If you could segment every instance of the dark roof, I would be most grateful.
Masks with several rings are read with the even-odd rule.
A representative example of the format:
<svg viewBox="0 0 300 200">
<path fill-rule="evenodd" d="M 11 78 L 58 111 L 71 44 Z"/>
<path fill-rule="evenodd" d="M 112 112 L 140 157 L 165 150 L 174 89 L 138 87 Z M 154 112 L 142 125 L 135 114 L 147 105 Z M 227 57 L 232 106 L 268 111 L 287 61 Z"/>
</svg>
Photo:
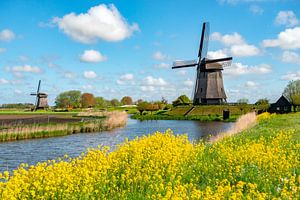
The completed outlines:
<svg viewBox="0 0 300 200">
<path fill-rule="evenodd" d="M 277 102 L 270 105 L 282 105 L 284 106 L 285 105 L 292 105 L 292 104 L 286 97 L 282 95 L 277 101 Z"/>
</svg>

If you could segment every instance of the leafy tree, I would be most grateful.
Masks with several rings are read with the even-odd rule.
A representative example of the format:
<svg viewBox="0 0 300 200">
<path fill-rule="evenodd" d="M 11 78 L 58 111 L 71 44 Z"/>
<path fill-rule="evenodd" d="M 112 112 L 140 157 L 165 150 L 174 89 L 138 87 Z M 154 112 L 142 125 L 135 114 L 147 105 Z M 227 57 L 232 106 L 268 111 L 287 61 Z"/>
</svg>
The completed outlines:
<svg viewBox="0 0 300 200">
<path fill-rule="evenodd" d="M 137 105 L 142 102 L 145 102 L 141 99 L 139 99 L 134 103 Z"/>
<path fill-rule="evenodd" d="M 133 103 L 133 101 L 131 97 L 129 96 L 124 96 L 121 100 L 122 105 L 132 105 Z"/>
<path fill-rule="evenodd" d="M 79 108 L 81 104 L 81 92 L 77 90 L 72 90 L 64 92 L 63 92 L 58 95 L 55 100 L 56 107 L 63 108 Z"/>
<path fill-rule="evenodd" d="M 293 105 L 294 106 L 300 106 L 300 80 L 296 80 L 298 81 L 293 81 L 289 82 L 289 83 L 284 90 L 283 95 L 290 100 L 290 101 Z"/>
<path fill-rule="evenodd" d="M 237 100 L 237 103 L 240 104 L 248 104 L 249 102 L 249 100 L 245 98 L 244 98 Z"/>
<path fill-rule="evenodd" d="M 190 99 L 185 95 L 180 95 L 182 96 L 179 96 L 176 100 L 172 102 L 173 106 L 184 105 L 188 105 L 192 103 Z"/>
<path fill-rule="evenodd" d="M 158 104 L 153 103 L 149 103 L 145 105 L 145 109 L 146 111 L 150 111 L 152 115 L 153 110 L 154 111 L 160 110 L 159 109 L 159 108 Z"/>
<path fill-rule="evenodd" d="M 120 106 L 121 103 L 120 103 L 118 99 L 112 99 L 110 102 L 112 106 L 117 107 L 115 106 Z"/>
<path fill-rule="evenodd" d="M 94 107 L 96 105 L 96 101 L 94 95 L 90 93 L 83 93 L 81 96 L 81 105 L 83 108 Z"/>
<path fill-rule="evenodd" d="M 145 111 L 147 106 L 149 103 L 147 102 L 141 102 L 137 104 L 137 108 L 140 113 L 140 115 L 142 115 L 144 111 Z"/>
<path fill-rule="evenodd" d="M 257 100 L 258 101 L 254 104 L 257 105 L 269 105 L 269 100 L 267 98 L 264 98 Z"/>
<path fill-rule="evenodd" d="M 96 97 L 95 99 L 96 103 L 95 106 L 99 108 L 103 108 L 107 107 L 110 103 L 111 102 L 107 103 L 109 102 L 102 97 Z"/>
</svg>

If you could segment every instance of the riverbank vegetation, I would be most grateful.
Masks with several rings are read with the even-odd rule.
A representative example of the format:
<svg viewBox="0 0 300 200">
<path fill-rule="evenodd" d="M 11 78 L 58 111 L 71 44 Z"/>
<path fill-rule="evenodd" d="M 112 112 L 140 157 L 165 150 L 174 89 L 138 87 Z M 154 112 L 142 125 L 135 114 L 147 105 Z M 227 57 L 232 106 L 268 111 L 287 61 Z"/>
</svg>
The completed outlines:
<svg viewBox="0 0 300 200">
<path fill-rule="evenodd" d="M 79 114 L 77 118 L 64 119 L 68 121 L 63 123 L 62 119 L 55 123 L 34 123 L 24 124 L 10 125 L 8 126 L 4 125 L 0 126 L 0 142 L 16 140 L 38 138 L 51 137 L 55 136 L 59 136 L 78 133 L 91 132 L 96 132 L 108 130 L 126 125 L 127 121 L 127 112 L 100 112 L 96 113 L 92 112 L 77 113 Z M 40 117 L 36 120 L 41 120 Z M 22 120 L 25 121 L 25 119 Z"/>
<path fill-rule="evenodd" d="M 88 152 L 76 158 L 65 157 L 58 160 L 54 160 L 32 166 L 22 165 L 10 175 L 8 171 L 1 174 L 0 191 L 1 199 L 148 199 L 221 199 L 225 198 L 240 199 L 300 199 L 300 113 L 294 114 L 278 115 L 273 116 L 266 114 L 259 118 L 259 123 L 254 127 L 232 137 L 228 137 L 213 143 L 191 143 L 186 136 L 175 136 L 170 129 L 164 133 L 155 132 L 152 136 L 147 136 L 131 141 L 126 141 L 113 152 L 108 153 L 108 148 L 89 149 Z"/>
</svg>

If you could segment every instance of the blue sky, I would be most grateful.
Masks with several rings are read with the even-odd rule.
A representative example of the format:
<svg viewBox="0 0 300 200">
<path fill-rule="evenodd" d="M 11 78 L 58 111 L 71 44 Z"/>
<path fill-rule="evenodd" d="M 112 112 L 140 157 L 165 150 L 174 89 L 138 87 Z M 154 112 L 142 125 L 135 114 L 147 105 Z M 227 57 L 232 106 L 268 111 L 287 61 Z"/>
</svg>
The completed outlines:
<svg viewBox="0 0 300 200">
<path fill-rule="evenodd" d="M 0 0 L 0 103 L 32 102 L 36 99 L 28 94 L 36 90 L 38 80 L 42 79 L 42 91 L 48 93 L 50 104 L 53 105 L 55 97 L 62 91 L 77 89 L 110 99 L 115 98 L 119 99 L 126 95 L 132 96 L 134 100 L 141 98 L 147 100 L 160 100 L 162 95 L 170 101 L 183 93 L 191 97 L 195 78 L 195 67 L 182 70 L 171 70 L 173 60 L 197 59 L 202 22 L 210 21 L 210 39 L 208 57 L 233 56 L 232 65 L 224 70 L 224 83 L 229 103 L 241 98 L 246 98 L 253 102 L 260 98 L 267 98 L 274 101 L 278 98 L 289 81 L 300 79 L 300 2 L 296 0 L 250 0 L 156 1 L 136 0 L 106 1 L 58 0 L 44 1 Z"/>
</svg>

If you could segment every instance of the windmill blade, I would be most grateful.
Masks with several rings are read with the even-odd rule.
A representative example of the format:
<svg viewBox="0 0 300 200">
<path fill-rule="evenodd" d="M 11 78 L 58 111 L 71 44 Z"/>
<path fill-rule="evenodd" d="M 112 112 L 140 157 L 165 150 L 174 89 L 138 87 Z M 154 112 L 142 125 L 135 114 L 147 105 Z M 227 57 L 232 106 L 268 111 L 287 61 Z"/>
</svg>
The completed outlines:
<svg viewBox="0 0 300 200">
<path fill-rule="evenodd" d="M 202 32 L 200 41 L 200 45 L 199 49 L 198 56 L 200 59 L 201 60 L 206 57 L 208 49 L 209 36 L 210 28 L 209 24 L 208 22 L 204 22 L 202 28 Z"/>
<path fill-rule="evenodd" d="M 29 94 L 35 96 L 38 94 L 34 93 Z"/>
<path fill-rule="evenodd" d="M 197 65 L 198 65 L 198 61 L 196 60 L 191 60 L 187 61 L 175 61 L 173 64 L 173 65 L 172 69 L 179 68 L 189 67 L 193 67 Z"/>
<path fill-rule="evenodd" d="M 206 64 L 212 63 L 221 62 L 227 61 L 231 61 L 232 59 L 232 57 L 227 57 L 227 58 L 213 59 L 207 60 L 207 59 L 202 62 Z"/>
<path fill-rule="evenodd" d="M 41 80 L 39 80 L 37 91 L 37 95 L 38 94 L 40 90 Z"/>
</svg>

